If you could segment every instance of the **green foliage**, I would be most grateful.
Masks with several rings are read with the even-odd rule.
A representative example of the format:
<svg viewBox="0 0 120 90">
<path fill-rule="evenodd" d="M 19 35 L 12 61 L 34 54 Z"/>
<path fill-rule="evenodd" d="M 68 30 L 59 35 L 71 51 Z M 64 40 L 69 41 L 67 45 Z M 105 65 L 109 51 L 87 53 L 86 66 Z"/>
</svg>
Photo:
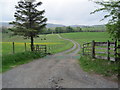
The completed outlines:
<svg viewBox="0 0 120 90">
<path fill-rule="evenodd" d="M 44 11 L 39 11 L 35 8 L 41 5 L 42 3 L 43 2 L 39 2 L 35 4 L 33 3 L 23 1 L 19 1 L 18 4 L 18 6 L 15 6 L 16 10 L 14 17 L 15 17 L 16 21 L 10 22 L 12 23 L 9 23 L 14 25 L 14 29 L 10 30 L 13 31 L 15 35 L 21 35 L 27 37 L 32 37 L 30 36 L 36 37 L 39 33 L 41 31 L 41 27 L 42 29 L 46 24 L 44 23 L 48 20 L 42 15 L 46 12 L 43 10 Z"/>
<path fill-rule="evenodd" d="M 115 0 L 110 0 L 108 1 L 95 1 L 95 3 L 102 6 L 102 8 L 97 9 L 93 12 L 91 14 L 101 11 L 105 11 L 109 12 L 109 14 L 104 16 L 104 19 L 112 16 L 112 20 L 111 18 L 110 21 L 114 21 L 115 22 L 116 20 L 117 22 L 120 16 L 120 1 L 118 0 L 119 1 Z"/>
<path fill-rule="evenodd" d="M 45 28 L 45 29 L 42 33 L 42 34 L 46 34 L 57 33 L 64 33 L 77 32 L 82 32 L 82 29 L 79 27 L 73 27 L 75 28 L 68 26 L 70 27 L 61 27 L 49 28 Z"/>
<path fill-rule="evenodd" d="M 33 2 L 19 1 L 17 6 L 15 6 L 16 10 L 15 14 L 14 15 L 16 21 L 10 22 L 12 23 L 9 23 L 14 25 L 14 28 L 10 29 L 13 33 L 14 31 L 14 35 L 18 35 L 23 36 L 27 38 L 31 38 L 31 49 L 33 52 L 34 48 L 33 45 L 34 39 L 32 38 L 37 37 L 38 37 L 38 35 L 46 25 L 47 18 L 46 18 L 42 15 L 46 12 L 43 10 L 41 11 L 37 10 L 37 7 L 41 5 L 43 3 L 41 2 L 35 3 Z"/>
<path fill-rule="evenodd" d="M 7 28 L 3 26 L 2 27 L 2 33 L 8 33 L 9 32 Z"/>
<path fill-rule="evenodd" d="M 120 40 L 120 21 L 117 22 L 112 24 L 110 23 L 105 26 L 107 26 L 107 30 L 110 34 L 112 38 L 113 36 L 113 39 L 117 39 Z"/>
<path fill-rule="evenodd" d="M 75 32 L 82 32 L 82 28 L 78 27 L 76 27 Z"/>
<path fill-rule="evenodd" d="M 42 32 L 42 34 L 46 34 L 59 33 L 65 33 L 78 32 L 105 32 L 106 30 L 106 26 L 104 25 L 94 25 L 92 26 L 86 26 L 78 27 L 80 26 L 76 27 L 69 27 L 71 26 L 65 27 L 58 27 L 44 28 L 44 30 Z"/>
<path fill-rule="evenodd" d="M 60 33 L 64 31 L 63 30 L 61 27 L 56 27 L 55 30 L 56 33 Z"/>
<path fill-rule="evenodd" d="M 117 63 L 105 60 L 97 59 L 92 59 L 91 57 L 87 56 L 81 56 L 80 60 L 79 61 L 80 65 L 85 71 L 90 72 L 95 72 L 99 74 L 101 74 L 105 76 L 110 76 L 114 75 L 117 76 L 118 75 L 119 67 L 118 69 L 119 65 L 118 63 Z"/>
<path fill-rule="evenodd" d="M 67 28 L 66 26 L 66 31 L 69 32 L 73 32 L 73 28 L 69 26 Z"/>
<path fill-rule="evenodd" d="M 45 31 L 49 34 L 53 33 L 52 32 L 52 31 L 49 27 L 48 31 Z"/>
<path fill-rule="evenodd" d="M 114 39 L 118 39 L 119 41 L 120 37 L 120 34 L 119 36 L 120 30 L 120 1 L 118 0 L 111 0 L 109 1 L 95 1 L 95 3 L 100 5 L 103 7 L 98 9 L 97 8 L 94 12 L 90 13 L 92 14 L 96 12 L 102 11 L 106 11 L 110 14 L 104 16 L 104 17 L 103 21 L 105 18 L 111 17 L 111 18 L 106 26 L 107 26 L 107 29 L 109 33 L 110 33 L 113 38 Z"/>
<path fill-rule="evenodd" d="M 91 32 L 105 32 L 106 30 L 106 26 L 104 25 L 98 25 L 96 26 L 88 26 L 82 27 L 82 31 Z"/>
<path fill-rule="evenodd" d="M 2 72 L 4 72 L 18 65 L 24 64 L 29 62 L 35 59 L 44 57 L 46 55 L 41 52 L 21 52 L 23 53 L 19 53 L 7 55 L 3 55 L 2 58 Z"/>
</svg>

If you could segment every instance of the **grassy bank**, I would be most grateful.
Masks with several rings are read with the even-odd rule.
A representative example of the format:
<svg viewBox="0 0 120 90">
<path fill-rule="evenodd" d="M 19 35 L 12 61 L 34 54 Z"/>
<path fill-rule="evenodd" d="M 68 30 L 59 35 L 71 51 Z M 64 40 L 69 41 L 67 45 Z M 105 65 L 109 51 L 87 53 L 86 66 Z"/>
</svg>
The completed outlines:
<svg viewBox="0 0 120 90">
<path fill-rule="evenodd" d="M 35 59 L 41 58 L 45 56 L 46 55 L 40 52 L 21 52 L 23 53 L 19 53 L 7 55 L 3 55 L 2 58 L 2 68 L 0 72 L 4 72 L 10 69 L 19 65 L 27 63 L 34 60 Z"/>
<path fill-rule="evenodd" d="M 92 57 L 86 56 L 81 56 L 81 57 L 79 61 L 80 66 L 82 67 L 84 71 L 96 73 L 101 74 L 105 76 L 115 76 L 113 75 L 117 76 L 119 69 L 119 63 L 117 62 L 112 62 L 107 60 L 95 59 L 90 58 Z"/>
</svg>

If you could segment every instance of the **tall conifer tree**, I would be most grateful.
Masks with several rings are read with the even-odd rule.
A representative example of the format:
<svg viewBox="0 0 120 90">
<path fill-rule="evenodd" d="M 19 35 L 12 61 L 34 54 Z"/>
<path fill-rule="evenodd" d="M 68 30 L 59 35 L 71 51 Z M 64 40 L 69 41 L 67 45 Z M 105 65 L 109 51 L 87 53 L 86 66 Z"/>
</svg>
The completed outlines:
<svg viewBox="0 0 120 90">
<path fill-rule="evenodd" d="M 46 25 L 47 17 L 46 19 L 43 15 L 45 12 L 45 10 L 40 11 L 36 8 L 42 4 L 42 2 L 36 2 L 38 3 L 27 1 L 20 1 L 19 0 L 18 5 L 15 6 L 16 10 L 15 15 L 14 13 L 15 21 L 14 21 L 9 24 L 13 24 L 15 26 L 11 29 L 10 29 L 14 34 L 15 35 L 25 36 L 23 37 L 27 38 L 31 40 L 31 51 L 34 51 L 34 38 L 36 37 L 40 37 L 38 36 L 39 34 Z"/>
</svg>

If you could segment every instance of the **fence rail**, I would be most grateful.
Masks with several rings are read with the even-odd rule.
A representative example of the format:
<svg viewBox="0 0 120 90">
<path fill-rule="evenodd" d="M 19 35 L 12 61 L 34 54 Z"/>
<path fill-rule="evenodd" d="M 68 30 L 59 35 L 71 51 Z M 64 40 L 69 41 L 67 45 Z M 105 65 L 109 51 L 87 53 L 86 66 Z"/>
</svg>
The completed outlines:
<svg viewBox="0 0 120 90">
<path fill-rule="evenodd" d="M 30 43 L 26 43 L 16 42 L 5 42 L 4 44 L 3 42 L 3 47 L 2 52 L 4 55 L 8 54 L 12 54 L 19 53 L 27 51 L 31 51 L 30 45 L 31 47 Z M 63 46 L 63 44 L 48 44 L 44 43 L 46 44 L 41 43 L 43 44 L 36 43 L 38 44 L 34 43 L 34 51 L 40 51 L 44 53 L 51 54 L 52 54 L 56 53 L 56 49 L 64 47 Z"/>
<path fill-rule="evenodd" d="M 34 45 L 34 51 L 40 51 L 46 53 L 47 53 L 47 45 Z"/>
<path fill-rule="evenodd" d="M 83 44 L 83 55 L 90 55 L 93 57 L 91 58 L 105 59 L 113 61 L 116 61 L 120 59 L 119 56 L 120 58 L 120 45 L 117 44 L 117 41 L 113 42 L 110 42 L 109 40 L 106 42 L 95 42 L 94 40 L 91 42 Z"/>
</svg>

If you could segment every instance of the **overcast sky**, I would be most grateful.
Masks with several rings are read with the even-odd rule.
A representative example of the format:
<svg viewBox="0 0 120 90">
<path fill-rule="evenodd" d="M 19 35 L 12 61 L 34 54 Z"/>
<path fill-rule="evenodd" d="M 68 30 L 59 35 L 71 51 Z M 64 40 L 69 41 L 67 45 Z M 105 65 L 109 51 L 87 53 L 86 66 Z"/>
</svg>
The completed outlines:
<svg viewBox="0 0 120 90">
<path fill-rule="evenodd" d="M 44 10 L 46 11 L 44 15 L 48 18 L 47 24 L 48 23 L 60 24 L 67 25 L 91 25 L 106 24 L 108 20 L 100 21 L 103 17 L 105 14 L 105 12 L 100 12 L 93 15 L 90 15 L 90 12 L 94 11 L 95 9 L 99 7 L 99 6 L 92 2 L 88 0 L 38 0 L 36 1 L 41 1 L 44 3 L 39 7 L 39 11 L 40 10 L 46 9 Z M 13 21 L 14 19 L 15 6 L 19 0 L 0 0 L 0 19 L 1 17 L 0 21 L 4 22 L 9 21 Z"/>
</svg>

